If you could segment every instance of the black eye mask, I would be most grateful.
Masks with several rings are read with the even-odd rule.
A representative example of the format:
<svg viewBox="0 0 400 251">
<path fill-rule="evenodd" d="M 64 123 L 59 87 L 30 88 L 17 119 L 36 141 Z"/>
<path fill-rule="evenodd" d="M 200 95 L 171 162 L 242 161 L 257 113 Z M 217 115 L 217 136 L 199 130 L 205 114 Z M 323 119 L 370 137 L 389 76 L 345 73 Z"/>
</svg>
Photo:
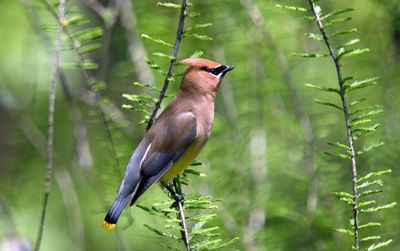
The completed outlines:
<svg viewBox="0 0 400 251">
<path fill-rule="evenodd" d="M 215 68 L 212 68 L 210 69 L 206 67 L 203 67 L 202 70 L 207 71 L 207 72 L 216 76 L 220 78 L 222 78 L 226 73 L 227 72 L 233 69 L 233 67 L 222 65 L 219 66 Z"/>
</svg>

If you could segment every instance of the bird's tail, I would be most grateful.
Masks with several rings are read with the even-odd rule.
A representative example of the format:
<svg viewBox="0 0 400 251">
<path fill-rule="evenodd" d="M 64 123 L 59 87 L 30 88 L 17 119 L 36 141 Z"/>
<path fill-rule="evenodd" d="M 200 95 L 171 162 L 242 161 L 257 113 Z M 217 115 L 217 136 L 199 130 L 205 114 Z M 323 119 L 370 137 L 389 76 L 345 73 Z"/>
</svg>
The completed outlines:
<svg viewBox="0 0 400 251">
<path fill-rule="evenodd" d="M 130 198 L 129 196 L 125 197 L 120 197 L 118 196 L 113 203 L 106 216 L 102 223 L 103 227 L 110 231 L 114 229 L 117 222 L 123 210 L 128 202 Z"/>
</svg>

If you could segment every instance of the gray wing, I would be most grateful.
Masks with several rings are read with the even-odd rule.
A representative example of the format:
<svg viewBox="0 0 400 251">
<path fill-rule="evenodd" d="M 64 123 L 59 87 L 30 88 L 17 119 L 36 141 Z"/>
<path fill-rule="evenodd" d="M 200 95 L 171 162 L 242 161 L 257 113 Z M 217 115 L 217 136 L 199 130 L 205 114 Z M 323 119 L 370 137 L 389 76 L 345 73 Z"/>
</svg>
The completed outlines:
<svg viewBox="0 0 400 251">
<path fill-rule="evenodd" d="M 185 112 L 171 118 L 161 118 L 152 126 L 147 135 L 151 140 L 144 156 L 140 164 L 141 176 L 141 180 L 131 201 L 131 205 L 135 203 L 138 198 L 153 184 L 159 180 L 162 176 L 177 160 L 194 141 L 197 134 L 196 126 L 197 128 L 196 118 L 192 112 Z M 166 129 L 165 126 L 169 126 Z"/>
</svg>

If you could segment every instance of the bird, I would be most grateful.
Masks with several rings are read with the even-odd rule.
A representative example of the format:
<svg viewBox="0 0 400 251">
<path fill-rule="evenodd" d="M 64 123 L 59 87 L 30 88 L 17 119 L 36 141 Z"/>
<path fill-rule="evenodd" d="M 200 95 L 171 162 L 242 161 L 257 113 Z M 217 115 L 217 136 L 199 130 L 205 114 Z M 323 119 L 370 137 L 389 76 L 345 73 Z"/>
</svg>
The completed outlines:
<svg viewBox="0 0 400 251">
<path fill-rule="evenodd" d="M 220 64 L 204 58 L 188 58 L 179 62 L 188 67 L 183 75 L 179 89 L 175 97 L 167 107 L 162 111 L 136 148 L 130 159 L 115 199 L 102 223 L 103 227 L 109 230 L 113 230 L 123 210 L 130 200 L 130 207 L 154 184 L 158 182 L 176 196 L 180 196 L 168 186 L 173 179 L 187 168 L 202 150 L 210 135 L 214 120 L 215 98 L 221 82 L 226 73 L 233 70 L 232 66 Z"/>
</svg>

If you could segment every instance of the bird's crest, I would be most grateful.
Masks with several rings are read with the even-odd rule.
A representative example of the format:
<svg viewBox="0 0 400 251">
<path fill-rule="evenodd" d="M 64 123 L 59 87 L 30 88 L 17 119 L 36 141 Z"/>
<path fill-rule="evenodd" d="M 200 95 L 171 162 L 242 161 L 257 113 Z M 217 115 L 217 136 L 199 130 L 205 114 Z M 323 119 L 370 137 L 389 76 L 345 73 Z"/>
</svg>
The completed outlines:
<svg viewBox="0 0 400 251">
<path fill-rule="evenodd" d="M 201 58 L 188 58 L 183 60 L 179 63 L 186 65 L 190 67 L 201 68 L 205 67 L 208 68 L 214 68 L 220 66 L 221 64 L 215 62 L 207 59 Z"/>
</svg>

